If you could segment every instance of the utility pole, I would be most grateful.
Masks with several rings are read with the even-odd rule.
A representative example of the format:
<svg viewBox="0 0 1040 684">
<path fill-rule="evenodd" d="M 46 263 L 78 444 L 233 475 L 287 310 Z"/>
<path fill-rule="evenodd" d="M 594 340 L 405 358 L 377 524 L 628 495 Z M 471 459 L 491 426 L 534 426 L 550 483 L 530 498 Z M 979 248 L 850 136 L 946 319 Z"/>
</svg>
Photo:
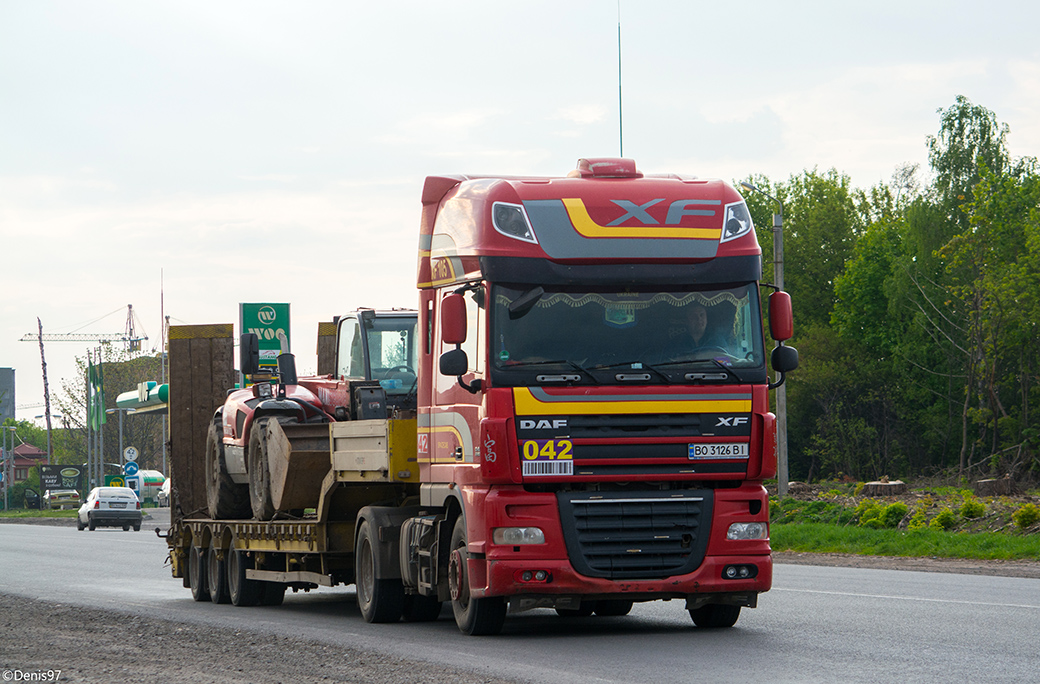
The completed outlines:
<svg viewBox="0 0 1040 684">
<path fill-rule="evenodd" d="M 782 498 L 787 495 L 789 483 L 787 440 L 786 384 L 780 384 L 776 389 L 776 424 L 778 496 Z M 773 213 L 773 243 L 774 283 L 779 291 L 784 291 L 783 218 L 783 206 L 781 201 L 768 193 L 747 182 L 740 182 L 743 187 L 766 197 L 776 204 L 778 210 Z M 781 381 L 783 377 L 781 373 L 777 373 L 777 382 Z"/>
</svg>

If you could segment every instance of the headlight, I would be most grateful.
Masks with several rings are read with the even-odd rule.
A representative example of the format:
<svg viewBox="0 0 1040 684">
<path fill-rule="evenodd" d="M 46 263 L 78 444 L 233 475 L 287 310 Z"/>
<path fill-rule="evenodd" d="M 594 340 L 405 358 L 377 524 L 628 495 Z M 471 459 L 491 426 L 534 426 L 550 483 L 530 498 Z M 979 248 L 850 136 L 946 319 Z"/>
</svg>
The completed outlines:
<svg viewBox="0 0 1040 684">
<path fill-rule="evenodd" d="M 740 237 L 751 231 L 753 227 L 753 223 L 745 202 L 740 202 L 727 205 L 725 209 L 725 217 L 720 242 L 726 242 Z"/>
<path fill-rule="evenodd" d="M 731 524 L 726 535 L 728 540 L 756 540 L 768 538 L 768 527 L 766 523 L 758 522 L 747 522 L 743 523 L 735 523 Z"/>
<path fill-rule="evenodd" d="M 537 244 L 537 240 L 526 213 L 522 205 L 499 202 L 495 202 L 492 211 L 493 224 L 496 230 L 506 236 L 523 241 Z"/>
<path fill-rule="evenodd" d="M 543 532 L 540 528 L 534 527 L 507 527 L 505 528 L 494 528 L 492 537 L 495 544 L 516 546 L 520 545 L 545 544 L 545 537 Z"/>
</svg>

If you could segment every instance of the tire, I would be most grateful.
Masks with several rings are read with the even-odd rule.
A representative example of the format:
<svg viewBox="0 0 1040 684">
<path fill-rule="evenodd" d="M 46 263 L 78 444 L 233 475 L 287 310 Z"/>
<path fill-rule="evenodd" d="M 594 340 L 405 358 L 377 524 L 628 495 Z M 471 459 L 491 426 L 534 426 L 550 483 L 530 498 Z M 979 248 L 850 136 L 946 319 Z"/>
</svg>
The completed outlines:
<svg viewBox="0 0 1040 684">
<path fill-rule="evenodd" d="M 699 608 L 689 610 L 690 615 L 697 628 L 731 628 L 737 621 L 741 610 L 740 606 L 716 604 L 710 604 Z"/>
<path fill-rule="evenodd" d="M 79 531 L 83 531 L 86 527 L 78 517 L 77 519 L 77 530 Z"/>
<path fill-rule="evenodd" d="M 426 622 L 435 621 L 439 618 L 442 608 L 442 602 L 431 596 L 425 596 L 417 594 L 405 595 L 403 616 L 406 621 L 411 622 Z"/>
<path fill-rule="evenodd" d="M 123 525 L 122 528 L 124 532 L 129 531 L 130 527 L 130 525 Z"/>
<path fill-rule="evenodd" d="M 554 608 L 559 617 L 573 617 L 582 618 L 591 616 L 596 609 L 597 601 L 583 601 L 578 608 L 574 609 L 560 608 Z"/>
<path fill-rule="evenodd" d="M 246 570 L 253 568 L 254 559 L 248 555 L 246 551 L 234 549 L 226 553 L 227 563 L 228 590 L 231 603 L 237 607 L 244 606 L 254 606 L 259 604 L 262 590 L 262 582 L 246 578 Z"/>
<path fill-rule="evenodd" d="M 206 601 L 210 600 L 207 584 L 207 574 L 205 562 L 206 556 L 203 550 L 193 545 L 190 548 L 188 554 L 188 578 L 193 600 L 197 602 Z"/>
<path fill-rule="evenodd" d="M 139 523 L 133 525 L 133 528 L 135 532 L 139 532 L 141 529 L 141 524 Z"/>
<path fill-rule="evenodd" d="M 93 518 L 93 517 L 88 516 L 88 529 L 91 531 L 95 531 L 96 527 L 96 524 Z"/>
<path fill-rule="evenodd" d="M 216 519 L 244 519 L 250 517 L 249 494 L 248 486 L 234 482 L 227 470 L 222 434 L 216 422 L 210 424 L 207 434 L 206 445 L 206 485 L 207 503 L 210 517 Z"/>
<path fill-rule="evenodd" d="M 211 602 L 218 604 L 225 604 L 230 602 L 230 597 L 227 586 L 226 553 L 224 560 L 218 557 L 219 549 L 212 543 L 207 553 L 206 561 L 207 585 Z"/>
<path fill-rule="evenodd" d="M 505 600 L 501 597 L 471 598 L 468 575 L 466 567 L 466 529 L 464 519 L 460 516 L 456 521 L 451 540 L 448 576 L 452 599 L 452 607 L 456 623 L 463 633 L 474 636 L 494 635 L 500 632 L 505 620 L 507 606 Z"/>
<path fill-rule="evenodd" d="M 597 601 L 594 610 L 597 616 L 610 617 L 625 616 L 630 612 L 633 606 L 633 601 L 629 600 L 611 599 Z"/>
<path fill-rule="evenodd" d="M 247 467 L 249 479 L 248 492 L 253 517 L 258 520 L 271 520 L 274 516 L 275 511 L 270 488 L 270 476 L 268 462 L 267 439 L 266 425 L 271 418 L 266 417 L 254 421 L 250 434 L 247 456 Z"/>
<path fill-rule="evenodd" d="M 390 623 L 400 621 L 405 607 L 405 598 L 403 586 L 400 579 L 380 579 L 376 565 L 376 560 L 375 539 L 370 521 L 364 520 L 359 527 L 355 551 L 355 583 L 358 606 L 364 619 L 370 623 Z"/>
<path fill-rule="evenodd" d="M 267 582 L 262 582 L 262 587 L 260 595 L 259 604 L 263 606 L 277 606 L 282 605 L 287 587 L 285 583 Z"/>
</svg>

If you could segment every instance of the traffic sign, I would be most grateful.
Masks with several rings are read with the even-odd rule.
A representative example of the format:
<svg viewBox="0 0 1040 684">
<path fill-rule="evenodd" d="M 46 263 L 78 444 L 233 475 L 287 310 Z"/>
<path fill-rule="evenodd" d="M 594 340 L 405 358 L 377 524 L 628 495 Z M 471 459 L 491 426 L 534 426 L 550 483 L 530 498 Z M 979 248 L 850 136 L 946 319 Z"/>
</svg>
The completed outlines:
<svg viewBox="0 0 1040 684">
<path fill-rule="evenodd" d="M 137 460 L 138 456 L 138 450 L 133 446 L 128 446 L 124 449 L 123 454 L 125 461 L 129 462 L 133 462 Z"/>
<path fill-rule="evenodd" d="M 136 462 L 130 461 L 125 464 L 123 468 L 124 471 L 124 475 L 128 476 L 128 477 L 137 475 L 139 468 Z"/>
</svg>

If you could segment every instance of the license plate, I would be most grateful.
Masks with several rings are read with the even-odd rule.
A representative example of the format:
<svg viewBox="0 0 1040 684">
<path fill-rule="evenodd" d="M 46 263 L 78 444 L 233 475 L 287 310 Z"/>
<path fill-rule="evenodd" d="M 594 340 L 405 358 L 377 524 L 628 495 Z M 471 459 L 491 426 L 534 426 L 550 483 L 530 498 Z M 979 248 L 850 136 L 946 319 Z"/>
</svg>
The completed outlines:
<svg viewBox="0 0 1040 684">
<path fill-rule="evenodd" d="M 109 507 L 115 509 L 123 509 L 127 506 L 125 502 L 111 502 L 110 504 L 109 502 Z"/>
<path fill-rule="evenodd" d="M 690 460 L 701 459 L 748 458 L 749 454 L 748 443 L 703 443 L 701 444 L 689 444 L 688 452 L 688 456 Z"/>
</svg>

